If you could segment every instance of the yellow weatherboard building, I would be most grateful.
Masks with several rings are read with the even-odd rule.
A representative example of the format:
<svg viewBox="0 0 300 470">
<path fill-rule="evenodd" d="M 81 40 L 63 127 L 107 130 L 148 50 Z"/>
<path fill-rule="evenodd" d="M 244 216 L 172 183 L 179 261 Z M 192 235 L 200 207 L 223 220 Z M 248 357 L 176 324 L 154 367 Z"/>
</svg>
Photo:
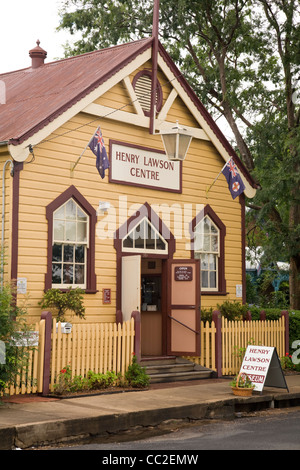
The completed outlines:
<svg viewBox="0 0 300 470">
<path fill-rule="evenodd" d="M 39 320 L 41 313 L 40 302 L 45 291 L 51 288 L 65 289 L 79 287 L 84 290 L 85 320 L 71 319 L 75 322 L 114 322 L 121 311 L 124 319 L 128 319 L 133 311 L 141 311 L 142 331 L 142 355 L 197 354 L 198 343 L 194 338 L 200 323 L 200 307 L 213 307 L 226 300 L 245 301 L 245 196 L 254 197 L 255 183 L 219 129 L 160 43 L 153 55 L 153 37 L 50 63 L 45 63 L 46 53 L 39 45 L 30 51 L 31 64 L 28 68 L 0 75 L 1 82 L 4 86 L 5 98 L 0 106 L 0 152 L 2 177 L 2 240 L 5 247 L 4 281 L 15 279 L 18 286 L 17 303 L 27 302 L 29 322 Z M 232 195 L 222 171 L 230 161 L 230 174 L 236 173 L 242 179 L 243 191 L 236 197 Z M 185 156 L 168 155 L 178 126 L 189 147 Z M 162 137 L 165 133 L 168 140 L 164 146 Z"/>
</svg>

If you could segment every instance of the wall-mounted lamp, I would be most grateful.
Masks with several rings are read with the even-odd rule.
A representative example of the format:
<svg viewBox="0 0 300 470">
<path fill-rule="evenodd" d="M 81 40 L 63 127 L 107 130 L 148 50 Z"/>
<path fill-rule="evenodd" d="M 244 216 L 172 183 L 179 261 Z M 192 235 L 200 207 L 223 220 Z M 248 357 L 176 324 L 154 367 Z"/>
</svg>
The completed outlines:
<svg viewBox="0 0 300 470">
<path fill-rule="evenodd" d="M 99 205 L 97 211 L 97 213 L 101 213 L 102 214 L 108 211 L 110 207 L 110 203 L 106 201 L 99 201 Z"/>
<path fill-rule="evenodd" d="M 160 132 L 165 149 L 167 155 L 169 160 L 178 161 L 182 161 L 184 160 L 190 144 L 192 137 L 187 130 L 179 127 L 177 120 L 175 127 L 169 130 L 164 130 Z"/>
</svg>

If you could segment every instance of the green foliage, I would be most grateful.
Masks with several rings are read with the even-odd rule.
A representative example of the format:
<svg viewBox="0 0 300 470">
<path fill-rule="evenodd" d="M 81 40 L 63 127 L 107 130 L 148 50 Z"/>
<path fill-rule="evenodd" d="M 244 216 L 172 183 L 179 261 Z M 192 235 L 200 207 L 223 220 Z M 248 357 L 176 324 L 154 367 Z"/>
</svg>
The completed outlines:
<svg viewBox="0 0 300 470">
<path fill-rule="evenodd" d="M 54 308 L 57 313 L 57 321 L 64 321 L 67 311 L 74 312 L 77 317 L 84 319 L 85 317 L 85 309 L 83 303 L 83 290 L 78 288 L 74 289 L 70 288 L 65 292 L 63 292 L 59 289 L 50 289 L 44 294 L 43 299 L 39 303 L 42 309 Z"/>
<path fill-rule="evenodd" d="M 129 385 L 136 388 L 145 387 L 149 386 L 149 381 L 150 379 L 148 375 L 146 374 L 145 369 L 138 364 L 135 354 L 133 354 L 131 366 L 130 364 L 125 374 L 125 377 Z"/>
<path fill-rule="evenodd" d="M 235 320 L 239 320 L 243 319 L 246 315 L 247 311 L 249 310 L 249 306 L 236 301 L 230 302 L 231 301 L 226 301 L 221 304 L 222 305 L 218 304 L 217 308 L 220 312 L 222 316 L 231 321 Z"/>
<path fill-rule="evenodd" d="M 248 388 L 253 389 L 255 386 L 251 381 L 248 375 L 246 374 L 238 374 L 230 383 L 231 387 Z"/>
<path fill-rule="evenodd" d="M 299 371 L 300 373 L 300 364 L 295 364 L 293 361 L 292 355 L 288 353 L 286 353 L 286 354 L 284 357 L 280 358 L 281 366 L 284 372 L 285 371 Z"/>
<path fill-rule="evenodd" d="M 97 389 L 107 388 L 112 386 L 116 383 L 117 377 L 117 375 L 112 371 L 108 371 L 104 374 L 92 372 L 93 371 L 89 371 L 88 376 L 88 383 L 90 388 L 94 390 Z"/>
<path fill-rule="evenodd" d="M 104 390 L 110 388 L 118 387 L 123 388 L 127 387 L 140 388 L 144 388 L 148 386 L 149 382 L 149 378 L 144 369 L 137 363 L 135 355 L 133 355 L 132 364 L 129 366 L 124 378 L 121 374 L 117 374 L 113 371 L 108 371 L 105 373 L 96 373 L 90 370 L 87 374 L 87 378 L 80 375 L 74 375 L 72 378 L 72 372 L 70 366 L 68 365 L 61 370 L 56 379 L 56 382 L 54 386 L 54 393 L 62 395 L 70 393 L 99 390 Z"/>
<path fill-rule="evenodd" d="M 26 315 L 26 310 L 15 305 L 14 295 L 16 287 L 10 284 L 5 284 L 0 290 L 0 333 L 1 349 L 0 374 L 0 394 L 2 394 L 7 386 L 13 383 L 20 373 L 20 371 L 26 364 L 30 351 L 34 348 L 27 346 L 30 336 L 30 329 L 26 323 L 25 319 Z"/>
<path fill-rule="evenodd" d="M 88 371 L 87 377 L 83 377 L 80 375 L 76 375 L 75 374 L 73 378 L 71 369 L 69 365 L 61 370 L 57 378 L 54 388 L 55 393 L 63 395 L 63 394 L 94 390 L 104 389 L 115 386 L 117 379 L 117 375 L 112 371 L 107 371 L 105 374 L 101 373 L 96 373 L 92 371 Z"/>
<path fill-rule="evenodd" d="M 291 348 L 291 346 L 295 341 L 300 340 L 300 311 L 290 311 L 289 314 L 289 329 L 290 349 L 290 351 L 291 355 L 294 351 Z"/>
</svg>

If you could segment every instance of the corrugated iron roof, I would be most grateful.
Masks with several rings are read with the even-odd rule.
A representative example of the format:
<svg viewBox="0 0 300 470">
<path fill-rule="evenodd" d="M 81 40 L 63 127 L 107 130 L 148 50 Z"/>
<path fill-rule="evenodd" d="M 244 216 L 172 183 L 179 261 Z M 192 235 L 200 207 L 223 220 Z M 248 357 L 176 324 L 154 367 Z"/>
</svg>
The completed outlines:
<svg viewBox="0 0 300 470">
<path fill-rule="evenodd" d="M 49 63 L 44 64 L 37 68 L 28 68 L 0 75 L 0 79 L 5 85 L 5 104 L 0 104 L 0 142 L 9 141 L 14 145 L 18 145 L 50 122 L 75 103 L 104 82 L 137 56 L 151 46 L 152 37 L 104 49 Z"/>
</svg>

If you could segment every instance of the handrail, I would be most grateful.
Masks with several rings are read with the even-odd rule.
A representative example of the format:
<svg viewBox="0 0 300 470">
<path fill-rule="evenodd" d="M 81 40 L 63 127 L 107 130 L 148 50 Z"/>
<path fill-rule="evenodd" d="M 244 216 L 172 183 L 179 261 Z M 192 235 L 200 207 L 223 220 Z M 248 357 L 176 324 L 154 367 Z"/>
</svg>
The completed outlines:
<svg viewBox="0 0 300 470">
<path fill-rule="evenodd" d="M 198 332 L 186 325 L 170 315 L 167 316 L 170 318 L 170 319 L 175 321 L 180 324 L 186 328 L 199 335 L 201 333 L 199 332 Z"/>
</svg>

